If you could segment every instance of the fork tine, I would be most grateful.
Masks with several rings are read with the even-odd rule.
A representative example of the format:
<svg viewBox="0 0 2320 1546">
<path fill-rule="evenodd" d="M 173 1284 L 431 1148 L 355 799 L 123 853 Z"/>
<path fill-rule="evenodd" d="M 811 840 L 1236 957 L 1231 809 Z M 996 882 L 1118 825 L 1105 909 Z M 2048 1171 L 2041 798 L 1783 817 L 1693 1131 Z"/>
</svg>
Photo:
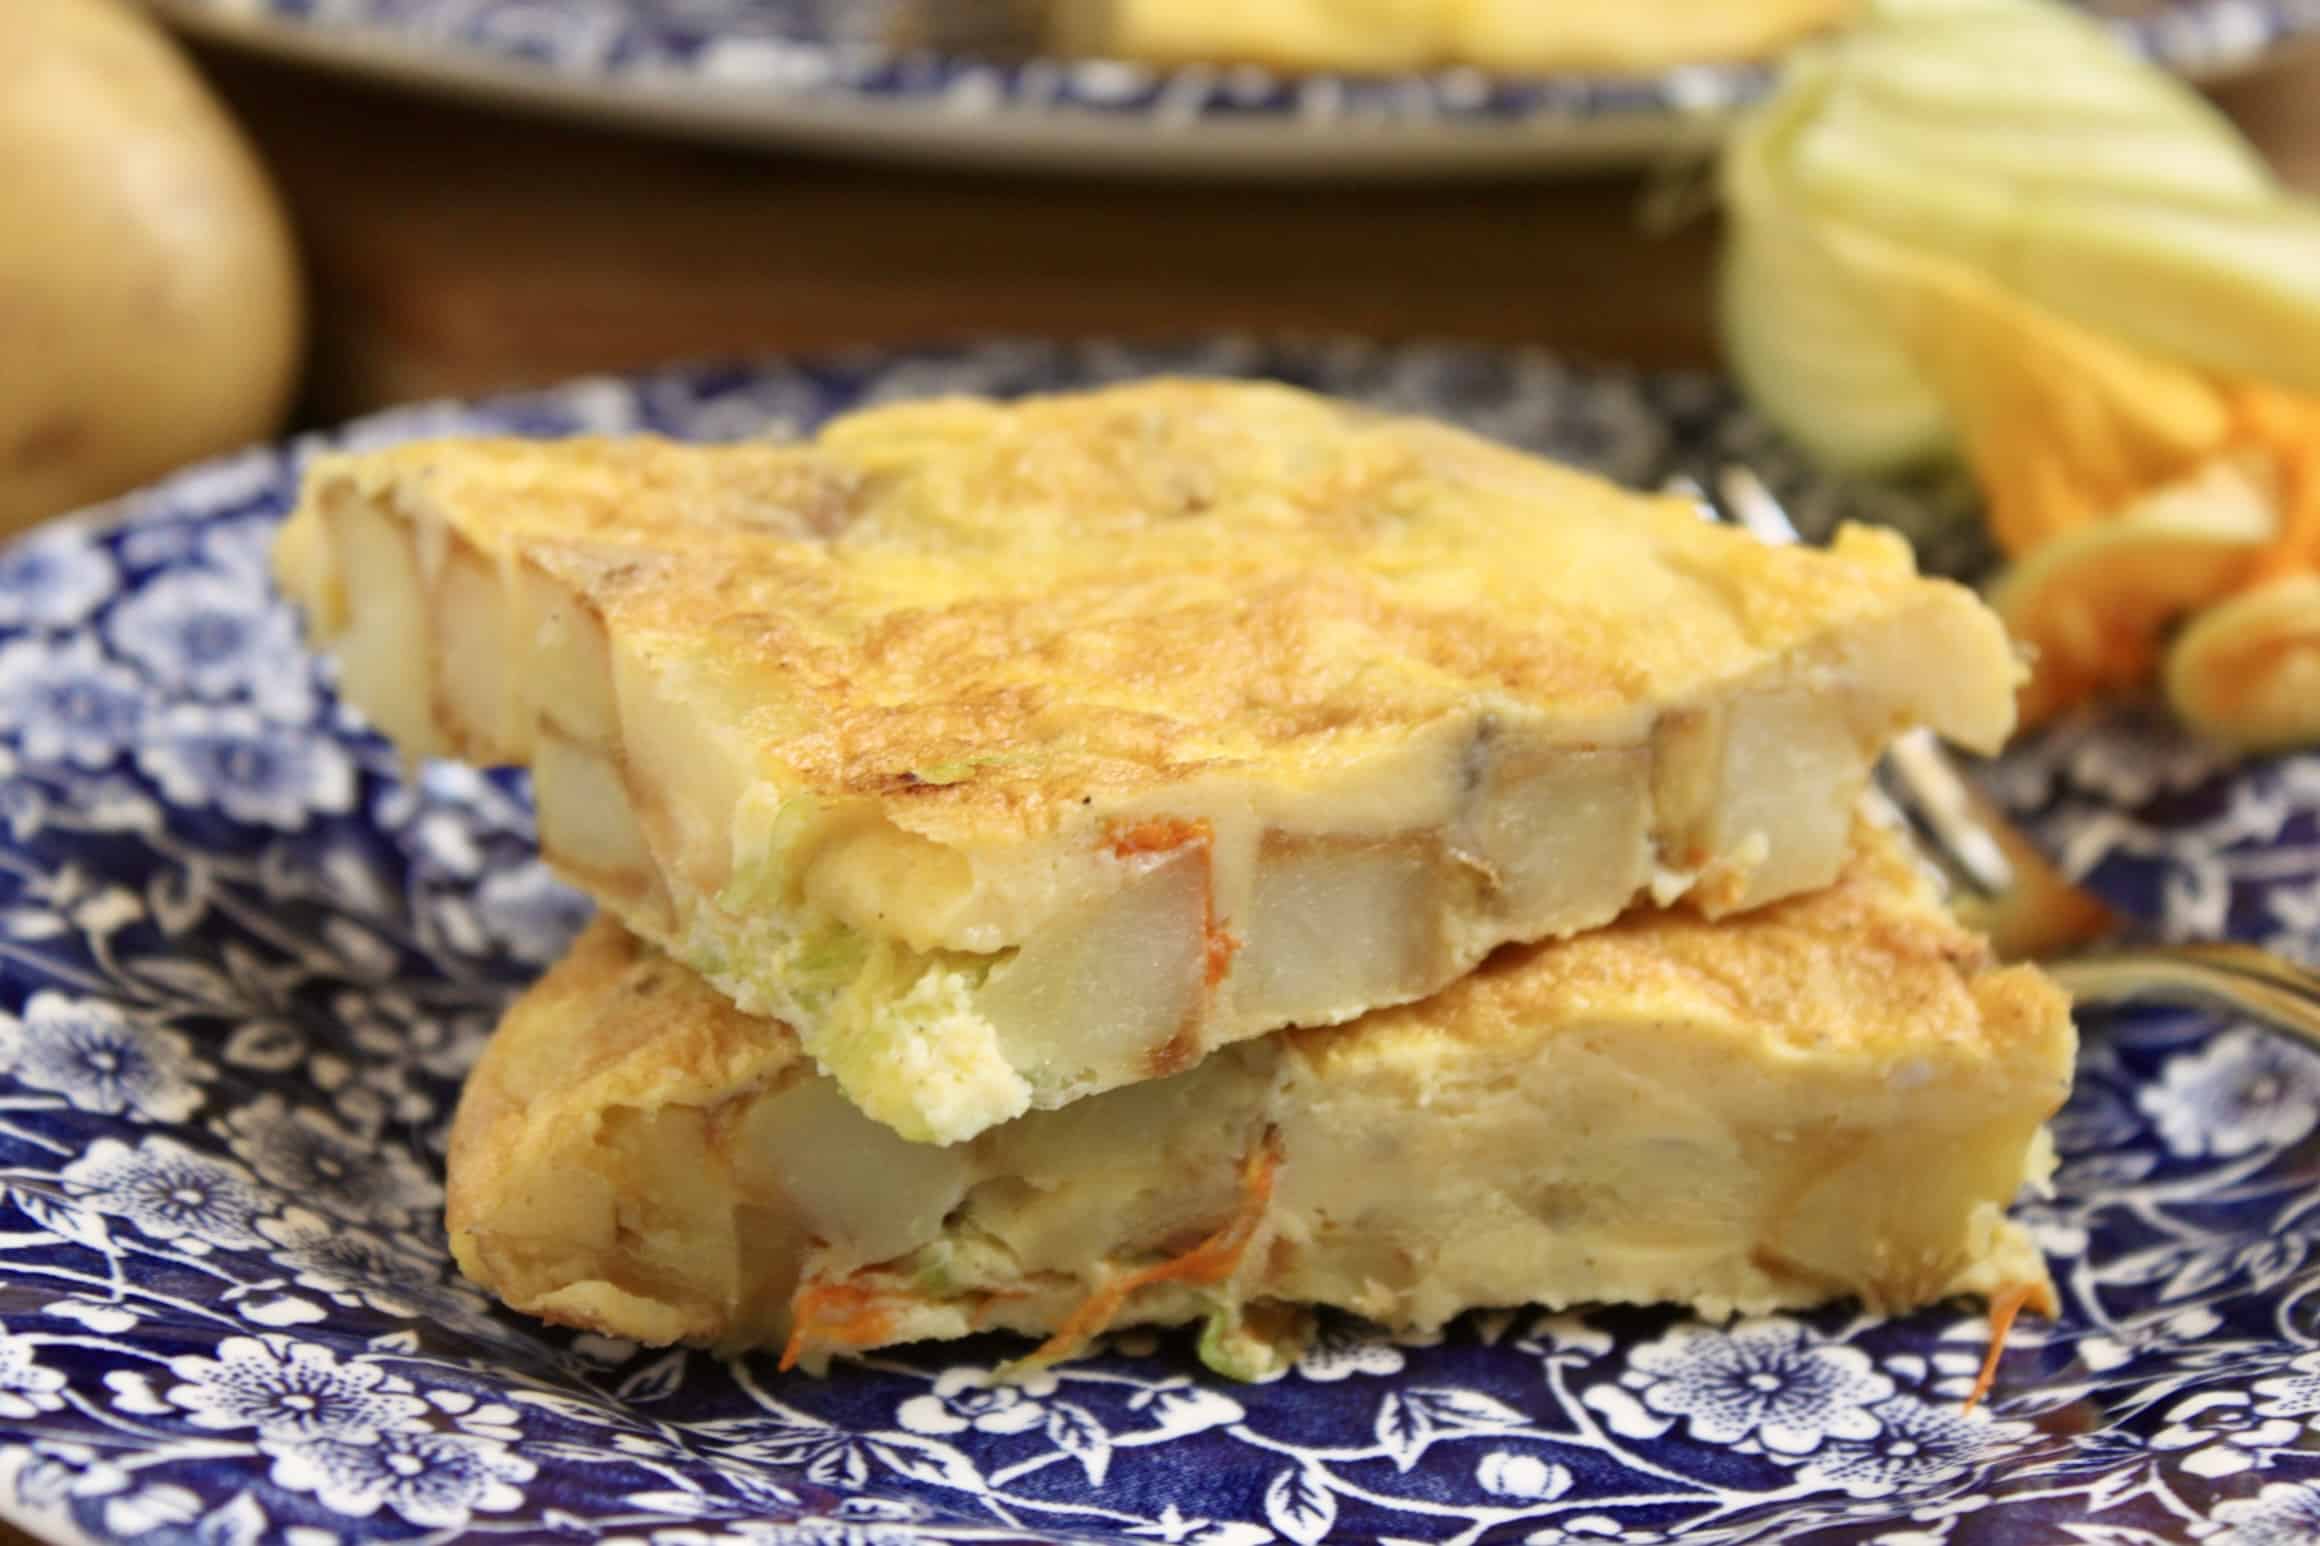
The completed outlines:
<svg viewBox="0 0 2320 1546">
<path fill-rule="evenodd" d="M 2012 889 L 2016 880 L 2013 866 L 1995 835 L 1978 818 L 1969 784 L 1938 739 L 1922 727 L 1903 733 L 1889 746 L 1883 766 L 1947 860 L 1984 899 L 1994 899 Z"/>
<path fill-rule="evenodd" d="M 1904 733 L 1889 747 L 1881 769 L 1914 820 L 1912 825 L 1930 841 L 1941 869 L 1987 900 L 2008 892 L 2016 882 L 2013 867 L 1998 841 L 1975 814 L 1970 785 L 1932 732 L 1921 727 Z M 1721 466 L 1716 477 L 1719 499 L 1703 502 L 1769 544 L 1790 545 L 1803 541 L 1796 525 L 1760 477 L 1743 463 Z"/>
<path fill-rule="evenodd" d="M 1698 508 L 1703 517 L 1712 521 L 1720 518 L 1715 506 L 1699 483 L 1688 474 L 1676 473 L 1667 478 L 1660 487 L 1660 494 L 1691 500 Z"/>
<path fill-rule="evenodd" d="M 1941 849 L 1926 840 L 1919 827 L 1883 787 L 1874 777 L 1862 792 L 1858 809 L 1870 823 L 1903 840 L 1905 853 L 1945 903 L 1955 903 L 1961 891 L 1971 891 L 1972 883 Z"/>
<path fill-rule="evenodd" d="M 1764 542 L 1776 545 L 1794 545 L 1802 542 L 1801 534 L 1785 510 L 1758 475 L 1743 463 L 1723 465 L 1717 476 L 1718 489 L 1724 506 L 1736 522 Z"/>
</svg>

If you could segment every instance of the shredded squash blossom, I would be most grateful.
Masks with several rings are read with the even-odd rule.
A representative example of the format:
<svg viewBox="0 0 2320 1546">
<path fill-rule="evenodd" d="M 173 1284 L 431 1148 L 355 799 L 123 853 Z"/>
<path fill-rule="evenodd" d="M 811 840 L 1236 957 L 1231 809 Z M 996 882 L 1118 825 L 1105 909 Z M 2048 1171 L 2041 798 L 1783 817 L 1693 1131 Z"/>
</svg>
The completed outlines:
<svg viewBox="0 0 2320 1546">
<path fill-rule="evenodd" d="M 1875 0 L 1857 30 L 1794 55 L 1774 99 L 1735 136 L 1722 170 L 1732 229 L 1721 274 L 1721 321 L 1732 364 L 1756 404 L 1817 457 L 1842 470 L 1874 474 L 1954 456 L 1973 470 L 2008 564 L 1991 600 L 2037 659 L 2022 705 L 2028 719 L 2157 678 L 2187 721 L 2250 748 L 2320 741 L 2320 204 L 2283 189 L 2227 121 L 2191 90 L 2131 55 L 2094 21 L 2046 0 Z"/>
</svg>

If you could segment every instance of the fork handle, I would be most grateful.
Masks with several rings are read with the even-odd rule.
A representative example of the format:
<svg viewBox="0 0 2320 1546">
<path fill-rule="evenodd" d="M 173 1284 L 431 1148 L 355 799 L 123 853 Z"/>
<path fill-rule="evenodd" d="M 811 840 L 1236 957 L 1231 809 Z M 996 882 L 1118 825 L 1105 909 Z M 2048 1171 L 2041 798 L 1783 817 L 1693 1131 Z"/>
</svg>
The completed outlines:
<svg viewBox="0 0 2320 1546">
<path fill-rule="evenodd" d="M 2161 948 L 2104 950 L 2041 963 L 2047 974 L 2080 1002 L 2153 1001 L 2220 1009 L 2241 1014 L 2320 1047 L 2320 975 L 2267 951 L 2240 943 L 2218 943 Z"/>
</svg>

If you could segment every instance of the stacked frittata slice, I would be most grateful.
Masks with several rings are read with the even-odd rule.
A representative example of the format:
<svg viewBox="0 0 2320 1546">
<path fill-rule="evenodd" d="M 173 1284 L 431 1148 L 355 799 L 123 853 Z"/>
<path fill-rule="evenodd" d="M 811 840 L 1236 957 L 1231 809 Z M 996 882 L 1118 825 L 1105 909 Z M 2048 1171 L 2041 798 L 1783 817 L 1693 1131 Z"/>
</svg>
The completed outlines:
<svg viewBox="0 0 2320 1546">
<path fill-rule="evenodd" d="M 1855 1297 L 1898 1308 L 1961 1292 L 2042 1294 L 2043 1269 L 2002 1209 L 2045 1164 L 2040 1128 L 2068 1085 L 2068 1011 L 2034 971 L 1996 969 L 1854 807 L 1882 746 L 1914 724 L 1989 749 L 2011 728 L 2018 666 L 1999 623 L 1964 589 L 1920 577 L 1898 538 L 1848 529 L 1827 552 L 1781 548 L 1435 423 L 1383 416 L 1271 384 L 1160 381 L 1008 404 L 953 399 L 864 410 L 799 446 L 685 447 L 652 440 L 427 443 L 317 462 L 277 560 L 354 703 L 409 753 L 531 768 L 545 852 L 606 914 L 507 1020 L 470 1087 L 453 1150 L 451 1231 L 466 1270 L 532 1313 L 648 1340 L 785 1346 L 794 1357 L 1006 1326 L 1064 1353 L 1109 1324 L 1208 1318 L 1211 1361 L 1244 1370 L 1290 1341 L 1313 1303 L 1429 1326 L 1476 1304 L 1674 1299 L 1717 1311 Z"/>
</svg>

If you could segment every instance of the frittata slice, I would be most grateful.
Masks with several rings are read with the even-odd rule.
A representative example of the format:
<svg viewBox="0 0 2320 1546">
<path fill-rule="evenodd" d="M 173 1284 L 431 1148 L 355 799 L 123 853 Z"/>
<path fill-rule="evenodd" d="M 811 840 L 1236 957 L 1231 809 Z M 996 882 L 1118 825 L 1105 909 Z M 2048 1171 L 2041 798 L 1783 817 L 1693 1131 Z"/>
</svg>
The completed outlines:
<svg viewBox="0 0 2320 1546">
<path fill-rule="evenodd" d="M 1117 55 L 1162 64 L 1251 62 L 1292 70 L 1405 71 L 1464 65 L 1511 74 L 1586 70 L 1642 74 L 1713 62 L 1767 57 L 1816 32 L 1847 20 L 1860 6 L 1853 0 L 1307 0 L 1049 0 L 1050 34 L 1060 52 Z"/>
<path fill-rule="evenodd" d="M 1883 833 L 1867 832 L 1835 887 L 1714 924 L 1682 911 L 1641 911 L 1586 936 L 1505 951 L 1436 997 L 1331 1029 L 1297 1030 L 1232 1046 L 1192 1070 L 1015 1119 L 957 1147 L 911 1144 L 860 1114 L 780 1023 L 743 1015 L 695 975 L 604 919 L 509 1013 L 465 1091 L 450 1150 L 449 1225 L 460 1266 L 515 1308 L 641 1341 L 777 1347 L 815 1368 L 833 1352 L 1003 1327 L 1044 1337 L 1056 1356 L 1109 1325 L 1207 1320 L 1204 1353 L 1227 1372 L 1260 1368 L 1309 1305 L 1341 1306 L 1392 1326 L 1432 1327 L 1473 1306 L 1674 1301 L 1717 1315 L 1850 1299 L 1897 1311 L 1960 1293 L 2049 1303 L 2041 1258 L 2005 1208 L 2050 1166 L 2042 1127 L 2067 1094 L 2075 1039 L 2064 998 L 2033 966 L 1995 967 Z"/>
<path fill-rule="evenodd" d="M 1826 883 L 1841 865 L 1851 802 L 1890 735 L 1917 722 L 1984 749 L 2009 732 L 2018 666 L 2000 623 L 1964 588 L 1919 577 L 1899 537 L 1848 529 L 1830 551 L 1775 550 L 1693 513 L 1431 422 L 1383 416 L 1276 385 L 1166 380 L 1011 404 L 953 399 L 881 408 L 836 421 L 808 446 L 687 447 L 650 439 L 426 443 L 317 461 L 278 552 L 279 576 L 340 662 L 345 693 L 409 754 L 531 766 L 548 858 L 749 1011 L 781 1016 L 864 1111 L 914 1141 L 956 1142 L 1024 1112 L 1189 1067 L 1214 1048 L 1291 1024 L 1329 1024 L 1440 989 L 1498 945 L 1594 928 L 1648 894 L 1721 915 Z"/>
</svg>

